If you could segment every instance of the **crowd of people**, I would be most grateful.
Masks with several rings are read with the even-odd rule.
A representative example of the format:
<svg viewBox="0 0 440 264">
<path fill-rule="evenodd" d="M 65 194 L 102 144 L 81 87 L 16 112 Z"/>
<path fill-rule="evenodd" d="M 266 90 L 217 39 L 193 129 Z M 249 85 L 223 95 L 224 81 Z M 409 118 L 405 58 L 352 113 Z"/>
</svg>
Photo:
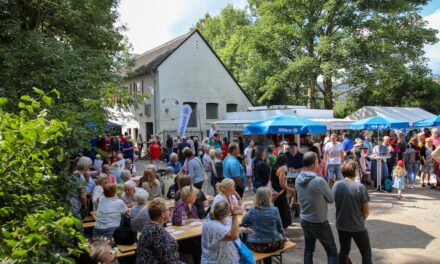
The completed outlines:
<svg viewBox="0 0 440 264">
<path fill-rule="evenodd" d="M 136 255 L 136 263 L 178 263 L 180 254 L 191 255 L 194 263 L 239 263 L 242 249 L 246 246 L 254 252 L 272 252 L 282 248 L 287 240 L 285 229 L 292 224 L 292 218 L 299 217 L 305 240 L 304 263 L 312 263 L 316 240 L 320 241 L 326 250 L 329 263 L 347 263 L 352 237 L 360 250 L 363 263 L 372 263 L 371 247 L 365 223 L 369 213 L 369 197 L 367 189 L 371 185 L 376 187 L 387 186 L 389 181 L 395 181 L 390 185 L 398 190 L 399 200 L 406 186 L 414 189 L 414 180 L 419 172 L 422 188 L 430 184 L 431 173 L 437 172 L 440 153 L 440 138 L 437 130 L 410 133 L 407 138 L 401 133 L 390 132 L 387 136 L 376 138 L 360 130 L 352 140 L 346 131 L 339 136 L 333 132 L 310 146 L 307 152 L 301 153 L 296 142 L 281 141 L 277 145 L 269 135 L 260 145 L 250 137 L 240 138 L 231 142 L 217 131 L 214 124 L 207 138 L 200 143 L 187 137 L 168 137 L 163 148 L 159 136 L 147 142 L 150 164 L 136 182 L 137 169 L 133 162 L 135 148 L 145 149 L 142 139 L 133 142 L 129 137 L 119 138 L 122 147 L 115 151 L 111 144 L 101 144 L 108 153 L 107 159 L 98 154 L 93 159 L 85 156 L 78 157 L 72 179 L 79 186 L 70 193 L 73 214 L 81 219 L 91 211 L 96 211 L 96 223 L 93 234 L 97 239 L 100 250 L 108 250 L 101 237 L 112 239 L 116 229 L 126 225 L 140 233 Z M 204 218 L 201 237 L 176 242 L 166 229 L 167 225 L 187 225 Z M 328 220 L 327 206 L 334 202 L 336 206 L 336 224 L 340 245 L 339 254 Z M 163 178 L 159 176 L 157 162 L 164 153 L 168 162 L 164 173 L 170 175 L 171 182 L 165 184 Z M 255 193 L 254 206 L 247 211 L 241 200 L 246 192 Z M 383 175 L 379 183 L 376 169 L 380 158 L 386 161 L 380 163 Z M 164 198 L 175 200 L 175 206 L 170 211 Z M 207 192 L 215 196 L 209 206 L 206 196 Z M 238 215 L 243 215 L 242 222 L 238 222 Z M 264 263 L 270 263 L 270 259 L 265 259 Z"/>
</svg>

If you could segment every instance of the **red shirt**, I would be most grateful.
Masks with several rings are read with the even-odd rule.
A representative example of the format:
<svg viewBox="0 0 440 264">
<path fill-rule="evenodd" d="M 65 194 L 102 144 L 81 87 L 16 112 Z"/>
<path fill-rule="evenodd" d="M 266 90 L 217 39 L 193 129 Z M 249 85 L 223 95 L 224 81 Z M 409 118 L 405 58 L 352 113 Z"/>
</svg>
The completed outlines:
<svg viewBox="0 0 440 264">
<path fill-rule="evenodd" d="M 161 148 L 158 144 L 154 143 L 156 144 L 151 144 L 149 147 L 149 151 L 151 156 L 151 160 L 158 160 L 160 157 L 161 152 Z"/>
<path fill-rule="evenodd" d="M 227 154 L 227 146 L 223 144 L 222 144 L 221 148 L 223 153 L 223 160 L 226 158 Z"/>
</svg>

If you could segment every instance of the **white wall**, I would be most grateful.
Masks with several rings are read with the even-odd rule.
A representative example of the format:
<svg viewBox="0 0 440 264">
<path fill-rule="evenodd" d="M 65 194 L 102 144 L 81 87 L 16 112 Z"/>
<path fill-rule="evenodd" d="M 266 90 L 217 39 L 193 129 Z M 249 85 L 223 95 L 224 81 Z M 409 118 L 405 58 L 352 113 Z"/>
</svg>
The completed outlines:
<svg viewBox="0 0 440 264">
<path fill-rule="evenodd" d="M 124 82 L 124 86 L 129 87 L 131 82 L 132 88 L 134 83 L 143 82 L 144 91 L 144 95 L 149 96 L 149 99 L 146 99 L 143 104 L 139 104 L 137 109 L 134 107 L 130 107 L 130 112 L 132 113 L 134 120 L 126 123 L 122 126 L 123 134 L 130 128 L 135 128 L 139 128 L 145 139 L 146 132 L 146 128 L 145 123 L 148 122 L 152 122 L 154 127 L 154 81 L 153 77 L 149 74 L 138 77 L 133 78 Z M 144 104 L 151 104 L 151 116 L 146 116 Z"/>
<path fill-rule="evenodd" d="M 226 110 L 226 104 L 230 103 L 239 105 L 237 111 L 246 111 L 251 104 L 229 74 L 203 40 L 198 33 L 195 33 L 160 66 L 158 70 L 159 74 L 158 82 L 159 88 L 158 99 L 160 107 L 159 117 L 160 125 L 157 131 L 172 131 L 177 130 L 179 114 L 183 102 L 196 102 L 201 121 L 197 118 L 197 128 L 188 128 L 189 133 L 202 130 L 205 133 L 205 123 L 215 120 L 206 120 L 206 103 L 218 103 L 219 111 L 219 119 L 224 119 Z M 180 102 L 178 106 L 162 106 L 161 101 L 164 98 L 177 98 Z"/>
</svg>

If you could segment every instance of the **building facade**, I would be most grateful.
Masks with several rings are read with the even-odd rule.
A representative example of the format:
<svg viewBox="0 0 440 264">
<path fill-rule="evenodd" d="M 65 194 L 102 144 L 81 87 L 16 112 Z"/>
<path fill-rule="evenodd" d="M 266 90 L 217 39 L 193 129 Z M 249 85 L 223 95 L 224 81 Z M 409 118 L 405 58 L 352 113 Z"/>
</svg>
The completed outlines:
<svg viewBox="0 0 440 264">
<path fill-rule="evenodd" d="M 203 37 L 199 31 L 195 30 L 136 57 L 133 69 L 126 74 L 124 86 L 132 93 L 138 93 L 150 97 L 141 104 L 131 108 L 132 120 L 123 124 L 122 130 L 135 137 L 140 131 L 146 140 L 152 134 L 160 134 L 163 138 L 168 134 L 176 134 L 181 107 L 185 104 L 191 105 L 192 112 L 185 135 L 201 137 L 206 135 L 206 123 L 213 122 L 220 119 L 224 119 L 226 112 L 246 111 L 252 104 L 239 85 Z"/>
</svg>

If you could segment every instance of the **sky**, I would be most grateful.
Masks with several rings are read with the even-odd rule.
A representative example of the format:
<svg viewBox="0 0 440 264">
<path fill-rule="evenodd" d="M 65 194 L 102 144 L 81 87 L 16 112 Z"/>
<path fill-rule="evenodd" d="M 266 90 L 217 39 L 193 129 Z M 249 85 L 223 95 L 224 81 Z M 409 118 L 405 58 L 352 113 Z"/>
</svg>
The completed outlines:
<svg viewBox="0 0 440 264">
<path fill-rule="evenodd" d="M 139 54 L 154 48 L 174 38 L 187 33 L 192 26 L 207 13 L 213 16 L 218 15 L 223 8 L 230 4 L 238 8 L 244 8 L 247 4 L 247 0 L 140 0 L 121 0 L 119 9 L 120 17 L 120 24 L 124 25 L 128 28 L 125 34 L 132 45 L 134 53 Z M 437 36 L 440 40 L 440 0 L 431 0 L 431 2 L 421 10 L 421 14 L 425 19 L 430 27 L 439 30 Z M 440 41 L 439 43 L 425 47 L 426 56 L 429 60 L 428 65 L 432 69 L 434 74 L 440 75 Z"/>
</svg>

